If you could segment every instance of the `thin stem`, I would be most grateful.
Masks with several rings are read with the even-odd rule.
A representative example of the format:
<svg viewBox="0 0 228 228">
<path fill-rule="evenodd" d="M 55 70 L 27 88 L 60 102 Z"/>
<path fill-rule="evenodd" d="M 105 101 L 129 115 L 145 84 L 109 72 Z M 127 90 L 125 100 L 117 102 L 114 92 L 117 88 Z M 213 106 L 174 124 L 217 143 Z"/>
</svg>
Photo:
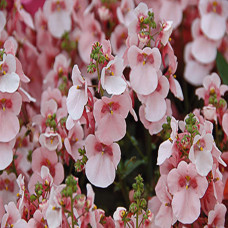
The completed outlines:
<svg viewBox="0 0 228 228">
<path fill-rule="evenodd" d="M 144 155 L 140 149 L 133 141 L 131 137 L 131 136 L 127 130 L 127 134 L 126 132 L 128 138 L 129 138 L 132 144 L 136 149 L 140 155 L 145 161 L 146 159 Z"/>
<path fill-rule="evenodd" d="M 97 59 L 96 64 L 96 68 L 98 76 L 99 83 L 100 83 L 101 75 L 100 74 L 99 67 L 98 63 L 99 64 Z M 100 93 L 102 97 L 104 92 L 104 91 L 101 85 L 100 86 Z"/>
<path fill-rule="evenodd" d="M 139 219 L 138 215 L 138 211 L 137 210 L 136 219 L 136 228 L 139 228 L 138 219 Z M 137 204 L 138 204 L 138 203 L 137 202 Z"/>
<path fill-rule="evenodd" d="M 72 224 L 72 228 L 74 228 L 74 220 L 73 207 L 73 199 L 71 194 L 71 218 Z"/>
</svg>

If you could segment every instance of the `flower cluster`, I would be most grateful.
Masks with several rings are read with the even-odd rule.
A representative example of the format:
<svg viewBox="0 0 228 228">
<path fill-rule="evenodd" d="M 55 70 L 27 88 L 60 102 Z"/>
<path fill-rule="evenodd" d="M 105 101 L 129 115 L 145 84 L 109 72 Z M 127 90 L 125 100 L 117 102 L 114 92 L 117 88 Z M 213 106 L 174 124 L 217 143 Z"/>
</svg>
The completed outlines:
<svg viewBox="0 0 228 228">
<path fill-rule="evenodd" d="M 227 80 L 228 56 L 226 51 L 228 46 L 227 31 L 228 5 L 225 0 L 176 1 L 159 0 L 91 0 L 0 0 L 0 156 L 0 227 L 85 227 L 120 227 L 142 228 L 151 227 L 225 227 L 226 204 L 228 198 L 228 140 Z M 98 209 L 96 205 L 105 209 Z"/>
</svg>

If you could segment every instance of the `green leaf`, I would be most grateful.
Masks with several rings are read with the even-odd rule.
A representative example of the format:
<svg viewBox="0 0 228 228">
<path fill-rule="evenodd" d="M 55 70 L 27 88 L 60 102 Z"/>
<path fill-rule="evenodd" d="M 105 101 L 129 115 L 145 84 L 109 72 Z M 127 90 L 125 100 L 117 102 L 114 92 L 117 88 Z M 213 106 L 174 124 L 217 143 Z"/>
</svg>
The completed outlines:
<svg viewBox="0 0 228 228">
<path fill-rule="evenodd" d="M 222 79 L 223 83 L 224 84 L 228 85 L 228 64 L 223 56 L 220 52 L 217 52 L 216 62 L 216 66 L 218 70 L 218 72 Z"/>
<path fill-rule="evenodd" d="M 125 163 L 125 165 L 127 164 L 126 170 L 125 171 L 123 175 L 122 174 L 122 179 L 124 179 L 132 172 L 138 167 L 142 164 L 146 163 L 145 162 L 144 160 L 140 160 L 132 161 L 128 162 L 130 161 L 128 159 Z"/>
</svg>

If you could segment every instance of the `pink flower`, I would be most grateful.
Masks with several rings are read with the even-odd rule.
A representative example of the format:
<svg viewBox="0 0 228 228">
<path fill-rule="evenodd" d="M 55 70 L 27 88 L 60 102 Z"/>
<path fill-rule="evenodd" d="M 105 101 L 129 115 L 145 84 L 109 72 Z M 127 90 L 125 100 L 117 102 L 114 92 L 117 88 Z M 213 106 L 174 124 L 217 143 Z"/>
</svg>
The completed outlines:
<svg viewBox="0 0 228 228">
<path fill-rule="evenodd" d="M 17 116 L 20 112 L 22 101 L 21 95 L 17 92 L 16 92 L 12 94 L 6 93 L 0 93 L 0 120 L 1 124 L 0 133 L 0 142 L 8 142 L 13 139 L 14 139 L 18 132 L 20 127 L 19 122 Z"/>
<path fill-rule="evenodd" d="M 17 194 L 19 190 L 19 189 L 16 183 L 16 177 L 14 173 L 7 174 L 7 173 L 5 170 L 0 176 L 0 201 L 2 201 L 3 207 L 6 203 L 7 205 L 10 201 L 16 203 L 17 201 Z M 1 219 L 1 212 L 0 214 L 0 221 Z"/>
<path fill-rule="evenodd" d="M 145 117 L 148 121 L 155 122 L 156 122 L 162 119 L 164 116 L 166 112 L 167 108 L 165 98 L 167 97 L 169 89 L 169 84 L 168 80 L 164 75 L 163 77 L 160 71 L 158 71 L 158 83 L 157 88 L 153 92 L 148 95 L 138 95 L 139 100 L 144 104 L 145 104 Z"/>
<path fill-rule="evenodd" d="M 224 131 L 227 136 L 228 136 L 228 113 L 226 113 L 223 115 L 222 122 L 222 126 Z"/>
<path fill-rule="evenodd" d="M 142 20 L 148 16 L 148 11 L 152 12 L 152 9 L 148 9 L 148 6 L 144 3 L 142 2 L 138 4 L 138 5 L 133 11 L 132 13 L 129 13 L 129 23 L 125 24 L 128 28 L 128 41 L 129 46 L 135 45 L 140 47 L 141 48 L 147 44 L 149 37 L 148 35 L 144 35 L 140 34 L 140 24 Z"/>
<path fill-rule="evenodd" d="M 1 33 L 5 26 L 6 22 L 6 17 L 4 13 L 2 12 L 4 11 L 0 11 L 0 33 Z"/>
<path fill-rule="evenodd" d="M 41 169 L 40 173 L 36 172 L 33 173 L 29 181 L 28 186 L 28 187 L 30 194 L 34 194 L 35 192 L 35 186 L 38 182 L 42 184 L 44 189 L 48 187 L 50 187 L 51 188 L 53 184 L 53 178 L 50 173 L 49 168 L 45 166 L 42 166 Z"/>
<path fill-rule="evenodd" d="M 47 222 L 44 218 L 44 215 L 38 208 L 33 215 L 33 219 L 32 217 L 28 222 L 28 224 L 27 228 L 38 228 L 42 224 L 44 227 L 47 226 Z"/>
<path fill-rule="evenodd" d="M 33 151 L 32 158 L 32 168 L 33 172 L 37 172 L 40 173 L 41 171 L 42 166 L 47 166 L 49 169 L 50 173 L 53 178 L 53 182 L 57 185 L 61 183 L 63 181 L 64 177 L 64 172 L 62 163 L 58 162 L 58 158 L 56 153 L 54 151 L 50 151 L 45 148 L 41 147 Z"/>
<path fill-rule="evenodd" d="M 102 32 L 100 23 L 94 18 L 94 14 L 87 14 L 89 15 L 84 15 L 82 20 L 81 22 L 82 28 L 78 42 L 78 51 L 80 56 L 84 63 L 89 64 L 90 62 L 90 54 L 92 49 L 92 45 L 96 42 L 98 41 L 101 42 L 105 39 L 104 33 Z"/>
<path fill-rule="evenodd" d="M 117 166 L 120 160 L 121 154 L 120 148 L 118 144 L 116 143 L 112 143 L 108 145 L 106 145 L 102 143 L 93 135 L 89 135 L 86 139 L 85 144 L 86 154 L 88 158 L 85 169 L 86 175 L 89 181 L 94 185 L 98 187 L 102 187 L 104 188 L 112 184 L 115 178 L 115 172 L 117 168 Z"/>
<path fill-rule="evenodd" d="M 210 211 L 208 215 L 208 225 L 204 227 L 206 228 L 213 227 L 219 228 L 223 228 L 225 224 L 225 216 L 227 209 L 224 204 L 218 204 L 220 203 L 216 204 L 214 210 Z"/>
<path fill-rule="evenodd" d="M 213 141 L 213 137 L 212 135 L 208 133 L 201 136 L 200 135 L 196 135 L 194 138 L 192 146 L 190 149 L 189 156 L 189 158 L 196 166 L 197 171 L 200 175 L 205 176 L 212 170 L 213 160 L 211 152 L 212 150 Z"/>
<path fill-rule="evenodd" d="M 188 224 L 192 223 L 199 217 L 200 213 L 200 198 L 202 198 L 205 193 L 208 186 L 208 183 L 205 177 L 200 176 L 197 172 L 194 165 L 192 163 L 188 164 L 182 160 L 177 167 L 171 170 L 167 177 L 167 180 L 169 191 L 173 196 L 172 203 L 173 213 L 181 223 Z"/>
<path fill-rule="evenodd" d="M 162 119 L 158 121 L 152 122 L 148 121 L 145 116 L 145 105 L 140 106 L 139 111 L 139 115 L 140 119 L 143 124 L 145 128 L 149 130 L 150 135 L 158 134 L 162 129 L 162 126 L 165 122 L 166 124 L 166 118 L 167 116 L 171 116 L 172 114 L 171 104 L 170 100 L 166 99 L 166 103 L 167 109 L 166 113 Z"/>
<path fill-rule="evenodd" d="M 46 76 L 43 82 L 44 84 L 44 88 L 48 88 L 49 87 L 53 88 L 58 87 L 61 82 L 62 81 L 58 78 L 61 76 L 66 75 L 64 76 L 68 75 L 69 68 L 70 62 L 70 61 L 65 55 L 61 54 L 60 54 L 56 56 L 53 68 L 54 68 L 53 70 L 49 71 L 49 72 Z"/>
<path fill-rule="evenodd" d="M 55 188 L 54 185 L 51 189 L 50 196 L 49 198 L 48 205 L 46 212 L 46 219 L 49 227 L 57 227 L 61 226 L 62 222 L 62 207 L 60 203 L 61 201 L 61 192 L 65 186 L 66 185 L 60 185 Z"/>
<path fill-rule="evenodd" d="M 203 114 L 205 119 L 213 121 L 214 120 L 217 124 L 217 120 L 216 107 L 213 107 L 215 106 L 209 104 L 208 106 L 204 106 L 203 109 Z"/>
<path fill-rule="evenodd" d="M 17 90 L 19 86 L 20 81 L 20 77 L 15 73 L 16 71 L 16 61 L 15 57 L 11 54 L 5 54 L 3 55 L 3 59 L 4 60 L 0 61 L 0 92 L 14 93 Z"/>
<path fill-rule="evenodd" d="M 27 224 L 25 220 L 21 219 L 21 216 L 16 206 L 13 202 L 11 202 L 7 205 L 5 205 L 6 214 L 3 217 L 1 223 L 1 227 L 15 227 L 13 228 L 27 227 Z"/>
<path fill-rule="evenodd" d="M 186 65 L 185 66 L 184 73 L 184 77 L 187 81 L 193 85 L 197 86 L 202 85 L 205 75 L 206 77 L 214 66 L 214 63 L 204 64 L 200 62 L 197 61 L 192 54 L 192 42 L 191 42 L 187 44 L 186 44 L 184 52 L 184 57 Z"/>
<path fill-rule="evenodd" d="M 161 19 L 170 20 L 168 21 L 173 21 L 173 27 L 176 28 L 179 26 L 182 20 L 183 14 L 183 10 L 186 8 L 188 1 L 184 0 L 174 0 L 176 1 L 163 0 L 162 3 L 160 10 L 160 15 L 159 15 Z M 173 10 L 170 10 L 171 9 Z"/>
<path fill-rule="evenodd" d="M 212 95 L 216 94 L 216 97 L 218 101 L 223 95 L 224 95 L 227 90 L 228 92 L 228 86 L 226 85 L 221 85 L 221 81 L 217 73 L 212 73 L 212 74 L 207 76 L 203 81 L 203 87 L 196 89 L 196 92 L 195 92 L 198 97 L 203 99 L 204 100 L 204 104 L 207 105 L 209 104 L 209 99 L 210 95 Z"/>
<path fill-rule="evenodd" d="M 124 222 L 122 220 L 124 216 L 126 213 L 126 208 L 122 207 L 117 207 L 116 211 L 114 212 L 113 217 L 115 223 L 115 227 L 118 228 L 123 228 L 124 226 Z"/>
<path fill-rule="evenodd" d="M 69 0 L 49 0 L 45 2 L 43 7 L 46 18 L 47 16 L 48 24 L 48 28 L 50 32 L 54 37 L 59 38 L 66 32 L 70 31 L 71 27 L 71 12 L 73 8 L 73 1 Z"/>
<path fill-rule="evenodd" d="M 49 128 L 47 128 L 45 132 L 46 133 L 42 133 L 39 138 L 39 141 L 42 147 L 44 147 L 51 151 L 54 150 L 58 149 L 59 151 L 62 147 L 62 140 L 60 135 L 58 134 L 60 133 L 55 132 Z"/>
<path fill-rule="evenodd" d="M 123 78 L 123 68 L 124 70 L 123 63 L 123 59 L 117 56 L 116 55 L 115 59 L 110 61 L 107 65 L 107 66 L 102 69 L 101 76 L 101 84 L 103 88 L 104 89 L 110 94 L 118 95 L 124 92 L 126 88 L 127 84 Z"/>
<path fill-rule="evenodd" d="M 217 49 L 221 42 L 208 39 L 208 38 L 203 35 L 201 30 L 200 29 L 200 19 L 195 19 L 195 20 L 192 25 L 192 33 L 194 40 L 192 44 L 192 48 L 191 50 L 194 57 L 197 61 L 204 64 L 208 64 L 212 62 L 216 59 Z"/>
<path fill-rule="evenodd" d="M 157 213 L 156 214 L 155 220 L 155 224 L 159 226 L 160 227 L 171 227 L 176 221 L 177 220 L 173 213 L 173 211 L 171 205 L 172 199 L 171 195 L 168 190 L 167 181 L 167 176 L 163 175 L 159 178 L 159 179 L 157 184 L 155 188 L 156 194 L 158 198 L 161 202 L 161 205 Z"/>
<path fill-rule="evenodd" d="M 172 133 L 171 134 L 169 139 L 160 144 L 158 151 L 157 165 L 161 165 L 165 160 L 171 156 L 173 147 L 176 140 L 176 136 L 178 132 L 178 122 L 174 119 L 176 118 L 172 117 L 171 122 Z"/>
<path fill-rule="evenodd" d="M 129 48 L 128 53 L 128 59 L 130 67 L 131 67 L 130 78 L 131 87 L 138 93 L 143 95 L 147 95 L 153 92 L 156 88 L 158 84 L 158 75 L 157 71 L 160 69 L 161 61 L 161 55 L 157 47 L 152 49 L 148 47 L 147 47 L 142 50 L 137 47 L 133 45 Z"/>
<path fill-rule="evenodd" d="M 83 130 L 81 126 L 78 122 L 73 126 L 74 127 L 69 130 L 68 135 L 64 140 L 64 144 L 67 151 L 72 157 L 76 162 L 78 158 L 79 160 L 79 156 L 78 149 L 83 147 L 84 143 L 82 139 L 83 139 L 84 135 L 84 134 Z"/>
<path fill-rule="evenodd" d="M 220 39 L 224 36 L 226 29 L 226 20 L 228 16 L 228 2 L 224 0 L 200 0 L 199 5 L 199 11 L 201 15 L 202 18 L 201 23 L 201 28 L 205 35 L 211 39 L 215 40 L 219 40 Z"/>
<path fill-rule="evenodd" d="M 162 44 L 163 44 L 165 47 L 168 42 L 173 29 L 173 21 L 165 21 L 164 24 L 163 22 L 161 27 L 162 27 L 161 33 L 160 31 L 159 35 L 159 39 L 160 39 Z"/>
<path fill-rule="evenodd" d="M 101 142 L 108 145 L 112 143 L 113 141 L 117 141 L 124 137 L 124 136 L 126 132 L 126 125 L 125 118 L 126 118 L 131 107 L 131 102 L 129 98 L 126 94 L 121 94 L 123 95 L 115 95 L 110 98 L 104 97 L 103 96 L 101 100 L 97 100 L 94 105 L 94 114 L 95 120 L 97 124 L 97 128 L 96 135 Z"/>
<path fill-rule="evenodd" d="M 121 57 L 123 57 L 124 53 L 127 48 L 126 43 L 126 41 L 128 34 L 127 28 L 123 25 L 120 25 L 120 24 L 116 26 L 114 31 L 112 33 L 110 38 L 111 46 L 112 44 L 113 53 Z"/>
<path fill-rule="evenodd" d="M 82 76 L 80 71 L 79 70 L 77 65 L 75 65 L 72 72 L 72 77 L 73 85 L 69 90 L 68 96 L 67 99 L 67 109 L 69 113 L 69 114 L 73 120 L 77 120 L 81 118 L 84 108 L 88 100 L 87 89 L 87 83 Z"/>
<path fill-rule="evenodd" d="M 17 11 L 17 13 L 19 17 L 20 20 L 22 21 L 28 26 L 32 29 L 34 29 L 33 19 L 32 19 L 31 15 L 27 12 L 25 10 L 21 4 L 21 1 L 19 0 L 15 0 L 14 4 Z"/>
<path fill-rule="evenodd" d="M 116 9 L 118 19 L 120 23 L 126 26 L 128 26 L 129 25 L 131 21 L 133 16 L 133 12 L 132 12 L 135 6 L 134 1 L 132 0 L 124 0 L 122 1 L 121 2 L 121 3 L 119 7 L 117 7 L 117 11 Z"/>
<path fill-rule="evenodd" d="M 110 19 L 111 11 L 110 13 L 109 9 L 104 6 L 102 6 L 98 8 L 98 13 L 101 20 L 102 21 L 106 21 Z"/>
</svg>

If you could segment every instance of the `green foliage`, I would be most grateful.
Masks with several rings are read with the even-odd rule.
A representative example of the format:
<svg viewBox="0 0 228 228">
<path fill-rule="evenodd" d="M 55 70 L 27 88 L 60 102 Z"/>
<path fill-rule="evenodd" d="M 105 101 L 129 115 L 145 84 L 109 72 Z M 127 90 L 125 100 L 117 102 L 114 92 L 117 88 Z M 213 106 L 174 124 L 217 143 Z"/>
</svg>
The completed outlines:
<svg viewBox="0 0 228 228">
<path fill-rule="evenodd" d="M 223 83 L 224 84 L 228 85 L 228 64 L 225 59 L 220 52 L 217 52 L 216 62 L 216 66 L 218 70 L 219 74 L 222 79 Z"/>
<path fill-rule="evenodd" d="M 76 193 L 77 191 L 77 180 L 71 175 L 67 177 L 65 183 L 66 183 L 66 187 L 62 190 L 61 195 L 62 193 L 62 196 L 68 197 L 72 197 L 73 193 Z"/>
<path fill-rule="evenodd" d="M 78 151 L 80 155 L 82 158 L 77 160 L 74 166 L 75 166 L 75 167 L 76 172 L 81 172 L 83 170 L 86 163 L 88 159 L 86 155 L 86 153 L 85 148 L 81 149 L 80 147 L 78 150 Z"/>
<path fill-rule="evenodd" d="M 1 0 L 0 3 L 0 9 L 5 9 L 7 6 L 7 0 Z"/>
</svg>

